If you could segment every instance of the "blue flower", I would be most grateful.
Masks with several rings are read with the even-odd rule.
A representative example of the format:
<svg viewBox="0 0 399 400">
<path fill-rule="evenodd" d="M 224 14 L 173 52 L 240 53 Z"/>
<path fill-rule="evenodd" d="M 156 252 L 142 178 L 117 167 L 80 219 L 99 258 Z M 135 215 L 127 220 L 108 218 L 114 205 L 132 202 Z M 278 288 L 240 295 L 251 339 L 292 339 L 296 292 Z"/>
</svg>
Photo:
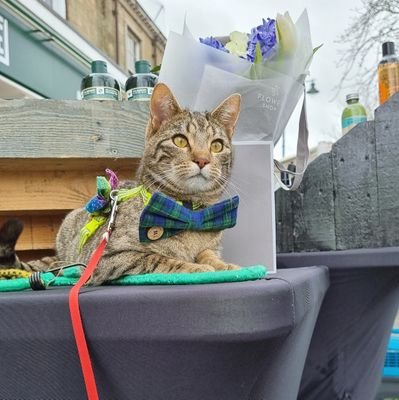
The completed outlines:
<svg viewBox="0 0 399 400">
<path fill-rule="evenodd" d="M 256 45 L 259 42 L 263 60 L 270 58 L 275 52 L 277 43 L 276 30 L 276 21 L 273 19 L 267 18 L 267 20 L 263 19 L 262 25 L 252 28 L 248 44 L 247 55 L 247 59 L 253 62 L 255 57 L 255 53 Z"/>
<path fill-rule="evenodd" d="M 202 38 L 199 39 L 201 43 L 223 51 L 228 53 L 229 52 L 222 43 L 218 40 L 211 36 L 210 37 Z"/>
</svg>

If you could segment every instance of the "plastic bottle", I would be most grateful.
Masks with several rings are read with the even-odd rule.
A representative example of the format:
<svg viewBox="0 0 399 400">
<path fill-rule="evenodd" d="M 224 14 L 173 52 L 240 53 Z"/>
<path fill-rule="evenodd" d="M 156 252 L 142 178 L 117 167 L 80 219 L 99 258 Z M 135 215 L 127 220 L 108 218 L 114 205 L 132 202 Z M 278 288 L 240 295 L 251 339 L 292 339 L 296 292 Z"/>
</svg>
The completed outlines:
<svg viewBox="0 0 399 400">
<path fill-rule="evenodd" d="M 116 101 L 121 99 L 121 90 L 119 82 L 107 72 L 107 65 L 105 61 L 99 60 L 91 62 L 91 73 L 82 79 L 81 86 L 81 98 L 84 100 L 112 100 Z"/>
<path fill-rule="evenodd" d="M 352 94 L 348 94 L 346 97 L 347 106 L 343 111 L 341 120 L 342 124 L 342 133 L 345 134 L 355 126 L 359 123 L 367 121 L 367 114 L 366 110 L 363 105 L 359 103 L 359 96 L 356 92 Z"/>
<path fill-rule="evenodd" d="M 127 100 L 132 101 L 148 101 L 151 97 L 153 90 L 153 88 L 156 84 L 158 80 L 158 76 L 150 72 L 151 70 L 151 66 L 149 62 L 145 60 L 139 60 L 135 62 L 135 74 L 128 78 L 125 85 L 126 96 Z"/>
<path fill-rule="evenodd" d="M 395 47 L 393 42 L 386 42 L 382 44 L 382 52 L 383 56 L 378 66 L 378 73 L 379 95 L 379 99 L 381 105 L 387 100 L 394 94 L 399 91 L 399 60 L 395 53 Z"/>
</svg>

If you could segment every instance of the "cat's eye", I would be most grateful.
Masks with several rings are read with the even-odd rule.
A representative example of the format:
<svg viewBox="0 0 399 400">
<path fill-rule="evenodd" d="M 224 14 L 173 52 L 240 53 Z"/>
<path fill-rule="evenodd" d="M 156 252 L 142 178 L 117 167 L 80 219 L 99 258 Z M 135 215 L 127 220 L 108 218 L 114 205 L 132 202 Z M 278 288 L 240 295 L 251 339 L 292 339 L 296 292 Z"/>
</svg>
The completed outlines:
<svg viewBox="0 0 399 400">
<path fill-rule="evenodd" d="M 211 143 L 211 147 L 210 147 L 212 152 L 215 153 L 220 153 L 223 149 L 223 145 L 222 141 L 218 140 L 216 140 Z"/>
<path fill-rule="evenodd" d="M 173 142 L 176 146 L 180 148 L 184 148 L 188 146 L 188 141 L 186 137 L 182 135 L 177 135 L 173 137 Z"/>
</svg>

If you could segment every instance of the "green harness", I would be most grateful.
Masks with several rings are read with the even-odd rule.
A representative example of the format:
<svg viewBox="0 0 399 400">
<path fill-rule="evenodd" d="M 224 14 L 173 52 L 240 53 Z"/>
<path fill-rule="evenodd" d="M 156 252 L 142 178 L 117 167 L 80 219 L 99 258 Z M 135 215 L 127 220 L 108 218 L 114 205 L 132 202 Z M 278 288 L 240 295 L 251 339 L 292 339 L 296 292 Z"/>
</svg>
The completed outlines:
<svg viewBox="0 0 399 400">
<path fill-rule="evenodd" d="M 90 213 L 89 221 L 85 225 L 80 231 L 79 252 L 87 242 L 95 233 L 101 226 L 105 224 L 108 218 L 108 214 L 110 210 L 105 210 L 102 212 Z M 151 193 L 146 190 L 143 185 L 137 187 L 132 189 L 118 189 L 118 203 L 126 201 L 137 196 L 141 196 L 144 204 L 146 206 L 151 198 Z M 110 195 L 110 189 L 107 193 L 107 197 Z"/>
</svg>

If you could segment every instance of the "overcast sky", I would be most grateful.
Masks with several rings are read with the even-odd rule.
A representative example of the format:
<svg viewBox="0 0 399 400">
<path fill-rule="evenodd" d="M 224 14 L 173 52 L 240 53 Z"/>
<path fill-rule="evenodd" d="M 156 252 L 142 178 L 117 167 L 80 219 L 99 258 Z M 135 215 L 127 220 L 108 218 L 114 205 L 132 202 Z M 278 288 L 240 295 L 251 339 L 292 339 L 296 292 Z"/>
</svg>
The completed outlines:
<svg viewBox="0 0 399 400">
<path fill-rule="evenodd" d="M 167 37 L 169 30 L 181 33 L 185 15 L 190 30 L 194 37 L 215 36 L 223 36 L 235 30 L 247 32 L 253 27 L 260 24 L 262 17 L 275 18 L 277 12 L 282 13 L 289 11 L 294 21 L 299 17 L 302 11 L 306 8 L 309 15 L 313 46 L 323 43 L 323 46 L 315 56 L 310 69 L 310 78 L 314 79 L 319 93 L 307 96 L 308 112 L 308 120 L 310 128 L 310 147 L 314 146 L 321 140 L 332 141 L 338 138 L 341 132 L 340 119 L 342 110 L 345 105 L 345 95 L 349 92 L 357 92 L 357 87 L 349 88 L 334 100 L 335 88 L 343 73 L 338 66 L 340 44 L 337 41 L 338 36 L 344 31 L 355 14 L 355 9 L 361 6 L 361 0 L 268 0 L 247 0 L 243 1 L 223 0 L 139 0 L 153 19 L 161 9 L 156 21 Z M 286 155 L 295 154 L 298 117 L 298 112 L 292 116 L 286 130 Z M 281 156 L 281 143 L 275 147 L 275 156 Z"/>
</svg>

